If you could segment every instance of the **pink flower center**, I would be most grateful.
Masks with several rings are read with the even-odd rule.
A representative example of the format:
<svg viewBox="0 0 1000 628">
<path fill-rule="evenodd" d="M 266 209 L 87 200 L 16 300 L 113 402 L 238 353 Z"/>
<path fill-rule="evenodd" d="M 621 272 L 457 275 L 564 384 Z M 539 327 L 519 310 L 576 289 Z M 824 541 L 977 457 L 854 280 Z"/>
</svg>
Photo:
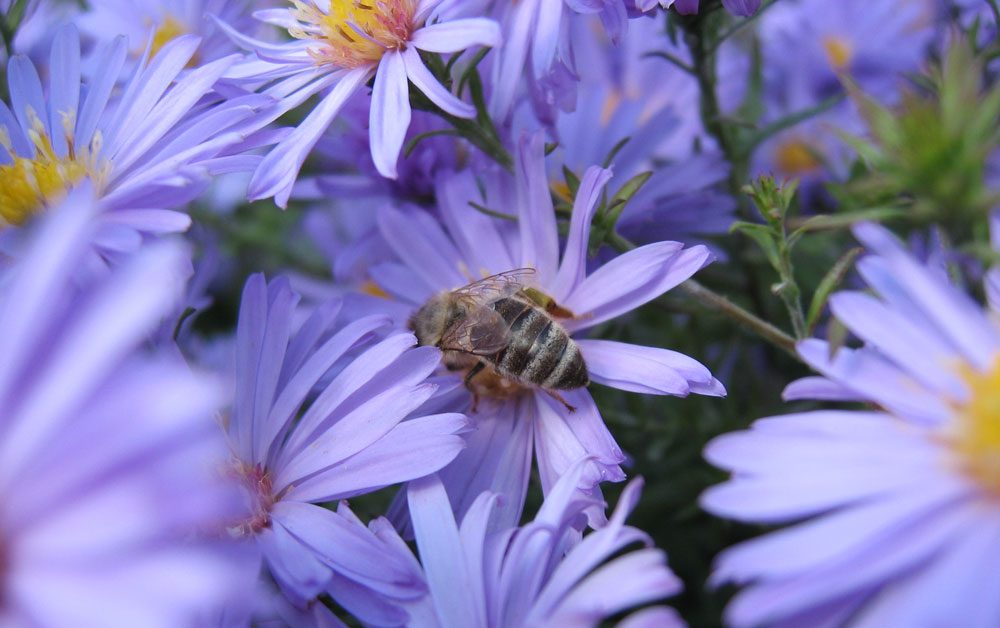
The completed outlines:
<svg viewBox="0 0 1000 628">
<path fill-rule="evenodd" d="M 354 68 L 377 64 L 387 50 L 404 50 L 418 24 L 414 24 L 417 0 L 329 0 L 329 6 L 325 12 L 315 5 L 322 4 L 322 0 L 308 3 L 304 0 L 290 0 L 294 6 L 292 14 L 302 26 L 288 30 L 296 38 L 315 41 L 318 45 L 309 49 L 309 53 L 318 64 L 330 64 L 344 68 Z"/>
<path fill-rule="evenodd" d="M 251 465 L 238 461 L 234 465 L 236 474 L 246 491 L 250 508 L 250 517 L 235 526 L 235 533 L 242 535 L 250 535 L 255 534 L 270 526 L 270 513 L 277 500 L 273 493 L 273 483 L 269 472 L 259 464 Z"/>
</svg>

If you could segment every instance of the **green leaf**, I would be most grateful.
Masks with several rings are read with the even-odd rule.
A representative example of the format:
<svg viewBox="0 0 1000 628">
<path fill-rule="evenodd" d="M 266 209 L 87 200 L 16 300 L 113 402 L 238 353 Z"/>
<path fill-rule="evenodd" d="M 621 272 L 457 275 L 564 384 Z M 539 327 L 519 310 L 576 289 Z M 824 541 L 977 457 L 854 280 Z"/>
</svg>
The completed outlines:
<svg viewBox="0 0 1000 628">
<path fill-rule="evenodd" d="M 766 225 L 741 221 L 737 221 L 732 224 L 730 228 L 731 233 L 739 232 L 751 238 L 755 241 L 765 254 L 770 264 L 775 270 L 780 272 L 781 263 L 779 249 L 775 232 L 770 226 Z"/>
<path fill-rule="evenodd" d="M 828 214 L 814 216 L 808 219 L 797 228 L 792 236 L 796 239 L 805 233 L 823 230 L 830 230 L 847 228 L 859 222 L 866 221 L 880 222 L 904 216 L 905 212 L 901 209 L 889 207 L 882 207 L 835 214 Z"/>
<path fill-rule="evenodd" d="M 461 134 L 455 129 L 450 128 L 446 129 L 440 129 L 419 134 L 411 139 L 404 148 L 403 153 L 403 157 L 409 157 L 420 141 L 435 136 L 447 135 L 461 137 Z"/>
<path fill-rule="evenodd" d="M 861 247 L 854 247 L 841 256 L 821 280 L 812 298 L 807 315 L 807 324 L 808 334 L 812 333 L 831 294 L 841 283 L 849 270 L 853 267 L 855 260 L 862 251 Z"/>
<path fill-rule="evenodd" d="M 625 183 L 619 189 L 613 196 L 608 204 L 606 212 L 606 224 L 609 228 L 613 228 L 621 214 L 624 208 L 637 192 L 646 184 L 653 174 L 651 170 L 634 176 Z"/>
<path fill-rule="evenodd" d="M 517 216 L 494 210 L 473 201 L 468 201 L 469 205 L 478 211 L 492 217 L 517 222 Z"/>
</svg>

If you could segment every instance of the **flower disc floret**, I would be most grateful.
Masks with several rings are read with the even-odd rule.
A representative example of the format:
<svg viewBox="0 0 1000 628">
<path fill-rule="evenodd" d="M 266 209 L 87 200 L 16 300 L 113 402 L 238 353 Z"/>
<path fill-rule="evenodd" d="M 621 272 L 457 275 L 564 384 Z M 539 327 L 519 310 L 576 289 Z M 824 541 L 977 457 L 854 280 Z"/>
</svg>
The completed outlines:
<svg viewBox="0 0 1000 628">
<path fill-rule="evenodd" d="M 291 14 L 304 26 L 289 29 L 289 33 L 295 38 L 319 41 L 321 46 L 308 48 L 308 53 L 319 64 L 330 64 L 344 68 L 355 68 L 379 62 L 387 50 L 404 50 L 415 27 L 416 3 L 412 0 L 331 0 L 326 13 L 314 5 L 300 0 L 291 0 L 294 7 Z"/>
<path fill-rule="evenodd" d="M 987 490 L 1000 495 L 1000 356 L 997 356 L 988 372 L 981 372 L 968 369 L 962 373 L 970 394 L 968 401 L 958 407 L 958 425 L 953 446 L 960 459 L 963 469 Z"/>
</svg>

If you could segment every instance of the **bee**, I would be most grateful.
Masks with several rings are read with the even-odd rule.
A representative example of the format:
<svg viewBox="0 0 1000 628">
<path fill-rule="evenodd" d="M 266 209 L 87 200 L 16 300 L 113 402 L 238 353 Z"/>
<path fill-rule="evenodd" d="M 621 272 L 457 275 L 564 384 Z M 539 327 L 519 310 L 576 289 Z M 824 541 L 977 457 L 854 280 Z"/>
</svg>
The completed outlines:
<svg viewBox="0 0 1000 628">
<path fill-rule="evenodd" d="M 512 389 L 521 386 L 541 389 L 563 403 L 570 411 L 574 410 L 557 391 L 581 388 L 589 384 L 588 370 L 578 346 L 565 329 L 552 315 L 572 315 L 524 283 L 534 274 L 534 269 L 522 268 L 493 275 L 454 290 L 442 292 L 429 299 L 410 319 L 409 326 L 415 333 L 419 344 L 439 347 L 443 352 L 443 362 L 452 370 L 469 369 L 464 381 L 478 402 L 478 390 Z M 473 380 L 486 369 L 485 378 L 493 374 L 493 385 L 472 386 Z"/>
</svg>

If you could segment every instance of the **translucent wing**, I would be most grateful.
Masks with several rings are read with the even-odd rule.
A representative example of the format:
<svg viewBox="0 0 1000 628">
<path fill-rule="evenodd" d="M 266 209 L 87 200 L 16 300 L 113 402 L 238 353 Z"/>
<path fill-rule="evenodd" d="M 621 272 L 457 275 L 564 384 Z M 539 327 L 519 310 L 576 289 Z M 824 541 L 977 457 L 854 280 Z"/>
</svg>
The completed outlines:
<svg viewBox="0 0 1000 628">
<path fill-rule="evenodd" d="M 506 346 L 509 335 L 509 326 L 502 316 L 488 306 L 478 306 L 469 311 L 465 317 L 445 331 L 439 344 L 442 349 L 460 351 L 477 355 L 489 355 L 497 352 Z"/>
<path fill-rule="evenodd" d="M 443 349 L 455 350 L 480 355 L 488 355 L 496 352 L 506 346 L 509 335 L 509 324 L 489 305 L 497 300 L 514 295 L 524 288 L 523 281 L 534 275 L 535 270 L 531 268 L 519 268 L 492 275 L 476 281 L 455 290 L 452 294 L 462 303 L 467 315 L 445 331 L 439 345 Z"/>
<path fill-rule="evenodd" d="M 466 305 L 487 303 L 516 294 L 524 287 L 523 283 L 533 276 L 536 271 L 532 268 L 518 268 L 489 276 L 466 285 L 453 291 L 454 295 L 468 304 Z"/>
</svg>

